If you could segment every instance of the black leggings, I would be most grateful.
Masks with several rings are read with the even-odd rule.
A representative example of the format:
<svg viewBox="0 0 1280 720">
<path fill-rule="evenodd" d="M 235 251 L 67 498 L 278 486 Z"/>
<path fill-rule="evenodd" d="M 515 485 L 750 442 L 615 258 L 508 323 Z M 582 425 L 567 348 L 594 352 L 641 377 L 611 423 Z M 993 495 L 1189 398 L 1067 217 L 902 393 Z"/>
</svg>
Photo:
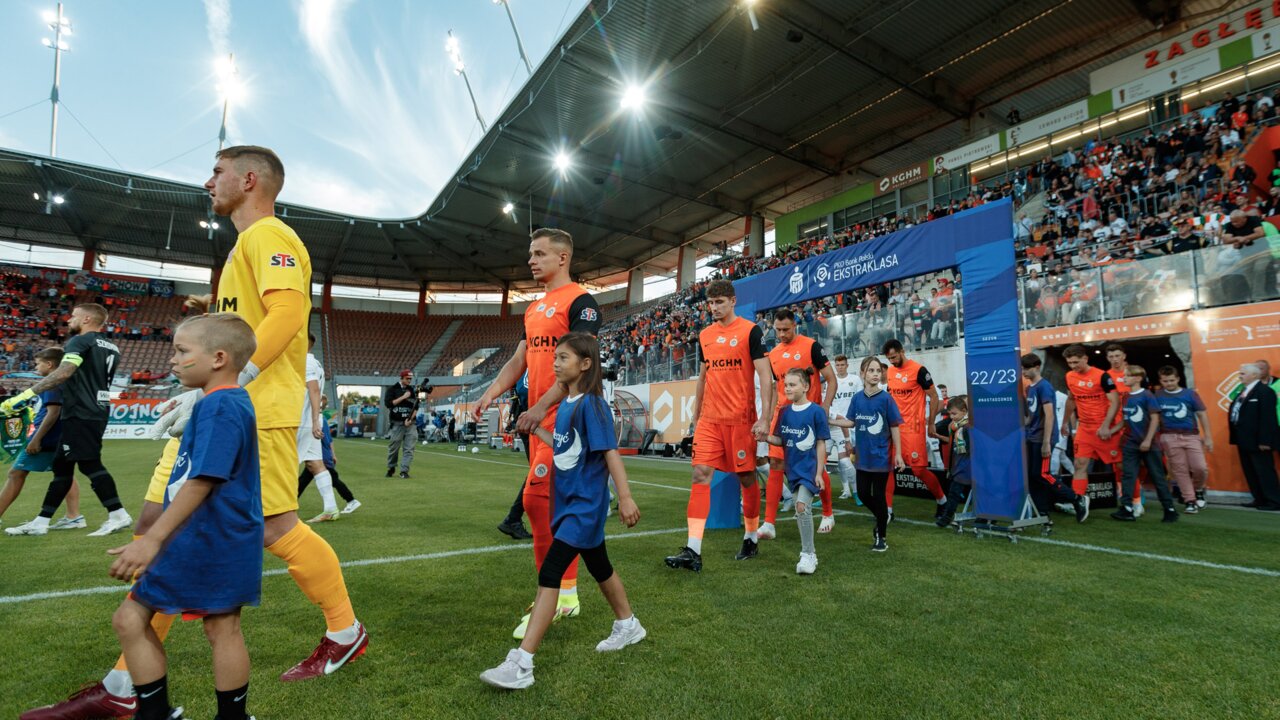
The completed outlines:
<svg viewBox="0 0 1280 720">
<path fill-rule="evenodd" d="M 355 496 L 340 478 L 336 469 L 328 469 L 332 480 L 333 487 L 337 492 L 345 501 L 350 502 L 354 500 Z M 298 477 L 298 496 L 300 497 L 315 477 L 308 468 L 304 467 L 302 474 Z"/>
<path fill-rule="evenodd" d="M 584 549 L 574 547 L 555 538 L 544 559 L 538 575 L 539 588 L 560 589 L 562 577 L 576 557 L 581 556 L 588 570 L 597 583 L 602 583 L 613 577 L 614 569 L 609 560 L 604 542 L 593 548 Z"/>
<path fill-rule="evenodd" d="M 53 479 L 50 483 L 40 513 L 41 517 L 52 518 L 68 493 L 73 482 L 75 469 L 77 462 L 58 455 L 52 462 Z M 78 464 L 80 471 L 89 478 L 93 490 L 104 507 L 110 512 L 122 509 L 122 504 L 113 478 L 103 465 L 99 457 L 88 460 L 80 460 Z"/>
<path fill-rule="evenodd" d="M 856 469 L 856 484 L 858 499 L 875 515 L 875 533 L 878 537 L 885 538 L 888 518 L 888 508 L 886 498 L 886 488 L 891 473 L 887 471 L 872 471 L 861 469 Z"/>
</svg>

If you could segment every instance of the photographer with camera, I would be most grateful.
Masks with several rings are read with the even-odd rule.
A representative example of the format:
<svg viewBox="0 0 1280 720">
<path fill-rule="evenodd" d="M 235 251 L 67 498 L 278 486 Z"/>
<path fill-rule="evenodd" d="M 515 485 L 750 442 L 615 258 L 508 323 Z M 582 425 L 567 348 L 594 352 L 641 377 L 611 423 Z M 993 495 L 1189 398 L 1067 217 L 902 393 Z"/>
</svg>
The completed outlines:
<svg viewBox="0 0 1280 720">
<path fill-rule="evenodd" d="M 385 394 L 384 403 L 389 411 L 390 419 L 390 428 L 386 477 L 393 477 L 398 459 L 400 464 L 399 478 L 409 479 L 409 472 L 418 439 L 415 417 L 419 402 L 418 389 L 414 387 L 412 380 L 412 372 L 406 369 L 402 372 L 398 383 L 389 387 Z M 424 382 L 424 387 L 429 387 L 429 382 Z"/>
</svg>

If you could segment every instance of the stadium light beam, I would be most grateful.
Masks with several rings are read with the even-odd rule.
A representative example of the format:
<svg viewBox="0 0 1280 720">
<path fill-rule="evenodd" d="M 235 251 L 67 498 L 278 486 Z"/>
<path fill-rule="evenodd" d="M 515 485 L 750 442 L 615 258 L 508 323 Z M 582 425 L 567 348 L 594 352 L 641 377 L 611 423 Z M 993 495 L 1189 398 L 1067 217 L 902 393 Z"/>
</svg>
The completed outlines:
<svg viewBox="0 0 1280 720">
<path fill-rule="evenodd" d="M 646 88 L 641 85 L 629 85 L 625 90 L 620 100 L 620 107 L 625 110 L 641 111 L 647 100 Z"/>
<path fill-rule="evenodd" d="M 42 15 L 47 27 L 54 32 L 54 39 L 42 38 L 42 44 L 54 51 L 54 69 L 53 82 L 50 96 L 51 106 L 51 114 L 50 157 L 56 157 L 59 95 L 60 79 L 60 60 L 63 52 L 69 51 L 69 46 L 62 39 L 63 35 L 71 35 L 71 24 L 68 18 L 64 15 L 62 2 L 56 5 L 56 13 L 47 11 Z"/>
<path fill-rule="evenodd" d="M 234 60 L 234 54 L 229 54 L 226 59 L 218 58 L 215 62 L 215 74 L 218 80 L 216 88 L 223 101 L 220 129 L 218 137 L 219 141 L 218 148 L 220 152 L 225 145 L 227 133 L 227 121 L 230 102 L 242 100 L 244 93 L 244 88 L 239 76 L 238 69 Z"/>
<path fill-rule="evenodd" d="M 462 77 L 472 103 L 474 112 L 483 132 L 487 132 L 487 124 L 482 115 L 467 76 L 458 40 L 453 35 L 450 29 L 447 34 L 446 49 L 454 66 L 454 72 Z"/>
<path fill-rule="evenodd" d="M 755 6 L 758 0 L 743 0 L 744 5 L 753 31 L 758 31 L 760 28 L 758 19 L 755 13 Z"/>
<path fill-rule="evenodd" d="M 528 74 L 532 76 L 532 66 L 523 45 L 522 39 L 515 21 L 509 4 L 509 0 L 493 0 L 494 4 L 499 4 L 503 6 L 509 19 L 511 25 L 515 36 L 519 53 L 526 67 Z"/>
<path fill-rule="evenodd" d="M 566 151 L 560 150 L 554 158 L 554 166 L 563 176 L 572 166 L 572 158 Z"/>
</svg>

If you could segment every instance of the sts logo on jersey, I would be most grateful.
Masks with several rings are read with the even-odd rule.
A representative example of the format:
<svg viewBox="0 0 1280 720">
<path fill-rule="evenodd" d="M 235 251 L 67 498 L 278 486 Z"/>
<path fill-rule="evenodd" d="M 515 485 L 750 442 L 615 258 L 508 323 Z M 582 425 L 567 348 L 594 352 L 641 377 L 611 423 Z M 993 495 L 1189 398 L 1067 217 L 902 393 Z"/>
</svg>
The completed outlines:
<svg viewBox="0 0 1280 720">
<path fill-rule="evenodd" d="M 284 253 L 278 253 L 270 256 L 270 265 L 273 267 L 291 268 L 296 267 L 296 259 L 292 255 Z"/>
<path fill-rule="evenodd" d="M 580 319 L 589 322 L 595 322 L 598 318 L 598 312 L 593 308 L 587 307 L 582 310 L 580 314 Z"/>
</svg>

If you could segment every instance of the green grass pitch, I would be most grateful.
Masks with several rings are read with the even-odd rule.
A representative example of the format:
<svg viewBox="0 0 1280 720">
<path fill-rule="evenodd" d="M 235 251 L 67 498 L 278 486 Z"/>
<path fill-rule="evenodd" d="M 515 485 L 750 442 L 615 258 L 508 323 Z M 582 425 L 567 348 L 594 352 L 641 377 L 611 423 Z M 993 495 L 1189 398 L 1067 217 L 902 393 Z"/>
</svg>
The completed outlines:
<svg viewBox="0 0 1280 720">
<path fill-rule="evenodd" d="M 630 531 L 611 518 L 609 552 L 650 635 L 643 643 L 615 654 L 596 654 L 593 645 L 608 633 L 612 616 L 584 569 L 581 617 L 556 624 L 537 656 L 536 685 L 518 694 L 495 691 L 476 678 L 515 645 L 509 634 L 536 590 L 531 548 L 495 531 L 523 476 L 523 456 L 505 450 L 461 454 L 446 444 L 419 450 L 411 480 L 384 479 L 385 443 L 345 439 L 335 443 L 341 474 L 365 507 L 319 529 L 340 555 L 357 614 L 372 634 L 368 655 L 330 678 L 286 686 L 276 676 L 310 652 L 324 631 L 321 614 L 304 599 L 277 559 L 267 554 L 262 606 L 243 613 L 253 667 L 249 709 L 259 718 L 799 718 L 803 717 L 952 718 L 1280 717 L 1274 673 L 1280 664 L 1280 516 L 1215 507 L 1168 527 L 1153 513 L 1134 524 L 1114 523 L 1102 511 L 1082 527 L 1060 515 L 1052 543 L 961 536 L 916 521 L 892 524 L 887 555 L 870 554 L 870 520 L 845 500 L 834 533 L 818 537 L 819 569 L 814 577 L 795 576 L 799 537 L 791 516 L 779 516 L 779 539 L 763 543 L 759 559 L 736 563 L 740 531 L 708 532 L 702 574 L 669 570 L 661 561 L 683 544 L 689 466 L 660 460 L 626 460 L 643 521 Z M 87 529 L 33 538 L 0 536 L 0 658 L 0 718 L 58 699 L 109 669 L 118 652 L 109 619 L 124 590 L 31 599 L 32 594 L 110 587 L 105 551 L 128 537 L 86 538 Z M 199 626 L 180 622 L 168 637 L 171 697 L 195 719 L 214 716 L 209 650 Z M 132 513 L 136 512 L 161 443 L 112 440 L 104 456 Z M 35 515 L 48 476 L 35 476 L 3 522 L 10 527 Z M 928 501 L 900 498 L 899 518 L 923 522 L 932 516 Z M 105 514 L 81 479 L 83 509 L 93 530 Z M 304 518 L 320 511 L 318 496 L 310 489 L 301 504 Z"/>
</svg>

